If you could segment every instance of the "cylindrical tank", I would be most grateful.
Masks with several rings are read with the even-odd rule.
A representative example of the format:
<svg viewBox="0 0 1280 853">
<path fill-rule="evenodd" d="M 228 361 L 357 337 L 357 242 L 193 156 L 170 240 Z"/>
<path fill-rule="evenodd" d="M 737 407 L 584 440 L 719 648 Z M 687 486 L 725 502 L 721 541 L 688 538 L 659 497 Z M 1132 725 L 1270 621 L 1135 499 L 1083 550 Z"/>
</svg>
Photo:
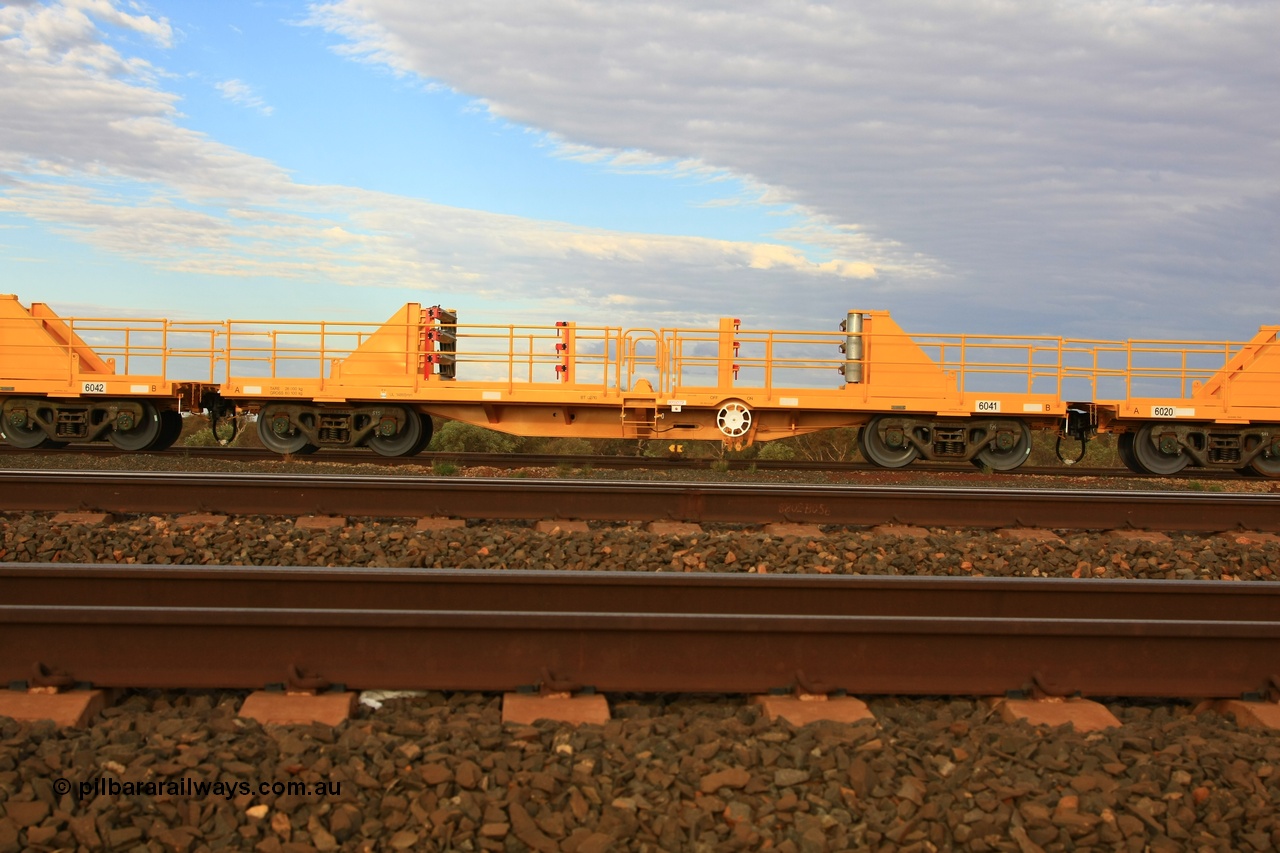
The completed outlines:
<svg viewBox="0 0 1280 853">
<path fill-rule="evenodd" d="M 862 335 L 863 325 L 863 316 L 861 312 L 850 311 L 847 316 L 847 320 L 843 325 L 846 334 L 845 351 L 846 359 L 843 371 L 847 383 L 859 383 L 863 381 L 863 364 L 864 344 Z"/>
</svg>

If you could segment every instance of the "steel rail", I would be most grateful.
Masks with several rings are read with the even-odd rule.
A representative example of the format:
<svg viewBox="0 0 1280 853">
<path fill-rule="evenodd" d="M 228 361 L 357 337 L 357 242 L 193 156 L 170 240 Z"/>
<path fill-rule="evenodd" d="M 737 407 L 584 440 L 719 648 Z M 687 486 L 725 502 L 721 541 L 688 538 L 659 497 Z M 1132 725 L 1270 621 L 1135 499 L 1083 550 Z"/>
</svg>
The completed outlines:
<svg viewBox="0 0 1280 853">
<path fill-rule="evenodd" d="M 411 465 L 430 467 L 442 462 L 465 467 L 488 467 L 504 469 L 571 467 L 607 470 L 709 470 L 722 465 L 733 471 L 886 472 L 872 463 L 843 460 L 764 460 L 649 457 L 608 455 L 581 455 L 459 452 L 426 452 L 406 457 L 384 457 L 366 449 L 350 450 L 325 450 L 312 454 L 289 456 L 290 462 L 365 465 L 392 467 Z M 200 459 L 246 463 L 283 461 L 281 455 L 262 447 L 176 447 L 144 454 L 164 459 Z M 60 449 L 23 449 L 0 444 L 0 457 L 27 455 L 48 458 L 105 458 L 138 457 L 139 452 L 122 450 L 109 445 L 77 445 Z M 1102 477 L 1122 479 L 1150 479 L 1150 475 L 1138 474 L 1124 467 L 1024 466 L 1002 474 L 1029 476 L 1084 477 Z M 916 461 L 907 468 L 893 473 L 951 473 L 978 476 L 977 468 L 968 463 Z M 1241 480 L 1237 471 L 1189 468 L 1163 479 Z"/>
<path fill-rule="evenodd" d="M 952 578 L 885 576 L 760 575 L 712 573 L 650 573 L 491 569 L 339 568 L 27 563 L 0 563 L 0 581 L 11 600 L 66 605 L 127 606 L 155 595 L 168 606 L 273 607 L 322 608 L 336 606 L 360 609 L 465 609 L 482 600 L 487 611 L 527 610 L 529 599 L 554 588 L 554 599 L 571 610 L 606 611 L 621 599 L 634 609 L 661 612 L 672 608 L 672 596 L 678 596 L 677 608 L 692 612 L 729 614 L 775 610 L 834 616 L 855 610 L 866 615 L 964 616 L 976 612 L 1071 619 L 1132 617 L 1135 600 L 1158 610 L 1162 619 L 1280 620 L 1280 584 L 1119 579 L 1003 578 Z"/>
<path fill-rule="evenodd" d="M 755 692 L 779 689 L 915 694 L 980 694 L 1032 688 L 1058 694 L 1225 697 L 1267 690 L 1280 648 L 1280 585 L 1161 581 L 768 576 L 494 571 L 132 567 L 0 564 L 0 679 L 17 683 L 52 670 L 94 686 L 255 688 L 274 683 L 340 684 L 350 688 L 505 690 L 533 687 L 653 692 L 676 691 Z"/>
<path fill-rule="evenodd" d="M 376 517 L 438 516 L 475 519 L 566 519 L 612 521 L 672 521 L 726 523 L 799 522 L 864 526 L 888 523 L 973 528 L 1034 527 L 1057 529 L 1140 529 L 1199 532 L 1280 530 L 1280 495 L 1225 493 L 784 484 L 504 479 L 394 476 L 86 472 L 0 470 L 0 511 L 55 511 L 78 509 L 128 513 L 210 512 L 275 515 L 328 514 Z"/>
</svg>

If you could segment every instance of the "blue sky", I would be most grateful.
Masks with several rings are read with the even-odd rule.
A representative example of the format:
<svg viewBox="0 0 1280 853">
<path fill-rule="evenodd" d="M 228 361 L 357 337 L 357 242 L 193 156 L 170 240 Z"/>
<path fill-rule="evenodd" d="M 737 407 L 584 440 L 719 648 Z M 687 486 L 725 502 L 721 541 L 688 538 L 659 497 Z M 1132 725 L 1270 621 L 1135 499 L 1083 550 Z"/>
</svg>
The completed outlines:
<svg viewBox="0 0 1280 853">
<path fill-rule="evenodd" d="M 133 50 L 182 78 L 166 87 L 181 96 L 182 123 L 230 146 L 280 164 L 300 183 L 344 185 L 432 200 L 440 204 L 625 231 L 698 235 L 723 239 L 759 239 L 777 228 L 782 206 L 721 204 L 746 192 L 741 182 L 724 173 L 671 175 L 675 163 L 657 163 L 652 169 L 605 167 L 578 162 L 560 154 L 545 132 L 490 116 L 473 98 L 417 77 L 408 77 L 339 56 L 341 40 L 307 23 L 307 6 L 295 3 L 222 4 L 178 4 L 168 19 L 175 30 L 175 44 L 167 50 L 130 40 Z"/>
<path fill-rule="evenodd" d="M 407 300 L 459 306 L 466 320 L 701 325 L 728 314 L 762 327 L 834 328 L 848 308 L 887 308 L 911 330 L 1095 336 L 1242 338 L 1275 317 L 1280 178 L 1280 68 L 1269 38 L 1280 26 L 1276 4 L 1167 2 L 819 4 L 481 0 L 461 5 L 400 0 L 228 3 L 23 0 L 0 9 L 0 290 L 78 313 L 379 320 Z"/>
</svg>

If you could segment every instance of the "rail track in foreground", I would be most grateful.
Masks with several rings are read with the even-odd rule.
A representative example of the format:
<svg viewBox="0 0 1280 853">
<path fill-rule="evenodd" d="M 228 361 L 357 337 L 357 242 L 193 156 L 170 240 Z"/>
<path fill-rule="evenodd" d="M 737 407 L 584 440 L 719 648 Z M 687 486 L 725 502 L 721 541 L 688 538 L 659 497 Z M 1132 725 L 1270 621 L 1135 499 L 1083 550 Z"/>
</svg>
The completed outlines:
<svg viewBox="0 0 1280 853">
<path fill-rule="evenodd" d="M 201 688 L 324 687 L 470 690 L 581 689 L 615 692 L 761 692 L 786 689 L 865 694 L 995 694 L 1032 688 L 1056 695 L 1234 697 L 1280 687 L 1273 676 L 1280 639 L 1280 585 L 1219 582 L 873 577 L 783 577 L 397 569 L 191 568 L 48 564 L 0 564 L 6 596 L 0 607 L 0 675 L 6 682 L 82 682 L 98 687 Z"/>
<path fill-rule="evenodd" d="M 702 523 L 800 523 L 863 526 L 899 524 L 933 527 L 1089 529 L 1105 530 L 1123 528 L 1185 532 L 1280 531 L 1280 495 L 1223 493 L 782 484 L 506 479 L 392 476 L 85 472 L 0 470 L 0 511 L 50 511 L 89 510 L 122 513 L 163 513 L 208 512 L 241 515 L 334 515 L 376 517 L 446 517 L 487 520 L 544 519 L 628 522 L 675 521 Z"/>
<path fill-rule="evenodd" d="M 431 467 L 442 462 L 462 467 L 478 467 L 512 470 L 535 468 L 558 468 L 612 470 L 711 470 L 719 466 L 731 471 L 883 472 L 887 470 L 866 462 L 843 460 L 753 460 L 594 455 L 458 452 L 428 452 L 406 457 L 384 457 L 366 449 L 349 450 L 325 450 L 311 454 L 289 456 L 287 461 L 308 464 L 374 465 L 384 467 L 418 466 Z M 145 455 L 161 459 L 216 460 L 247 464 L 285 461 L 285 457 L 264 448 L 234 447 L 175 447 Z M 38 458 L 73 458 L 91 459 L 136 458 L 140 454 L 106 445 L 82 445 L 59 449 L 22 449 L 0 444 L 0 456 L 32 455 Z M 1000 474 L 1078 478 L 1152 479 L 1124 468 L 1073 466 L 1026 466 Z M 941 473 L 976 475 L 972 464 L 917 461 L 892 473 Z M 1233 471 L 1188 468 L 1166 479 L 1237 480 L 1242 476 Z"/>
</svg>

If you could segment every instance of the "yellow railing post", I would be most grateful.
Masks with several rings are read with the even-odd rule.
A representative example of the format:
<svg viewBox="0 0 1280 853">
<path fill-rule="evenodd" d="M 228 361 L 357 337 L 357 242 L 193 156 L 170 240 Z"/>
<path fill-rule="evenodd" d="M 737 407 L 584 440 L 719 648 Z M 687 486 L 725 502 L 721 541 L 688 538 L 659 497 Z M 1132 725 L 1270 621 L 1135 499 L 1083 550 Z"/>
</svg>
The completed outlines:
<svg viewBox="0 0 1280 853">
<path fill-rule="evenodd" d="M 514 369 L 515 365 L 514 338 L 514 325 L 509 325 L 508 330 L 508 393 L 514 393 Z"/>
<path fill-rule="evenodd" d="M 325 361 L 326 343 L 326 323 L 322 320 L 319 325 L 319 363 L 320 385 L 323 390 L 323 378 Z"/>
<path fill-rule="evenodd" d="M 1065 371 L 1064 360 L 1064 339 L 1060 336 L 1057 340 L 1057 360 L 1055 381 L 1056 393 L 1060 399 L 1064 396 Z"/>
<path fill-rule="evenodd" d="M 766 399 L 772 399 L 773 375 L 773 355 L 774 331 L 768 331 L 765 343 L 765 389 Z"/>
<path fill-rule="evenodd" d="M 526 352 L 528 367 L 528 382 L 533 383 L 535 379 L 535 364 L 534 355 L 535 337 L 531 332 L 527 337 L 527 352 Z"/>
<path fill-rule="evenodd" d="M 1033 343 L 1029 343 L 1027 348 L 1028 354 L 1027 377 L 1028 377 L 1027 392 L 1029 394 L 1033 393 L 1034 377 L 1034 353 L 1036 349 Z"/>
<path fill-rule="evenodd" d="M 1131 385 L 1132 379 L 1132 340 L 1126 340 L 1125 344 L 1126 358 L 1125 381 L 1125 393 L 1126 399 L 1132 398 L 1132 389 Z"/>
<path fill-rule="evenodd" d="M 683 383 L 684 356 L 683 353 L 683 339 L 673 332 L 671 339 L 672 377 L 672 388 L 680 387 Z"/>
<path fill-rule="evenodd" d="M 623 352 L 622 348 L 623 336 L 623 331 L 620 327 L 613 331 L 616 332 L 616 341 L 611 342 L 615 345 L 614 374 L 615 386 L 619 393 L 623 391 L 622 384 L 622 366 Z"/>
<path fill-rule="evenodd" d="M 1221 383 L 1222 405 L 1224 412 L 1229 413 L 1230 393 L 1231 377 L 1224 372 L 1223 379 Z M 1223 347 L 1223 371 L 1231 358 L 1230 346 L 1229 342 L 1224 342 Z"/>
</svg>

